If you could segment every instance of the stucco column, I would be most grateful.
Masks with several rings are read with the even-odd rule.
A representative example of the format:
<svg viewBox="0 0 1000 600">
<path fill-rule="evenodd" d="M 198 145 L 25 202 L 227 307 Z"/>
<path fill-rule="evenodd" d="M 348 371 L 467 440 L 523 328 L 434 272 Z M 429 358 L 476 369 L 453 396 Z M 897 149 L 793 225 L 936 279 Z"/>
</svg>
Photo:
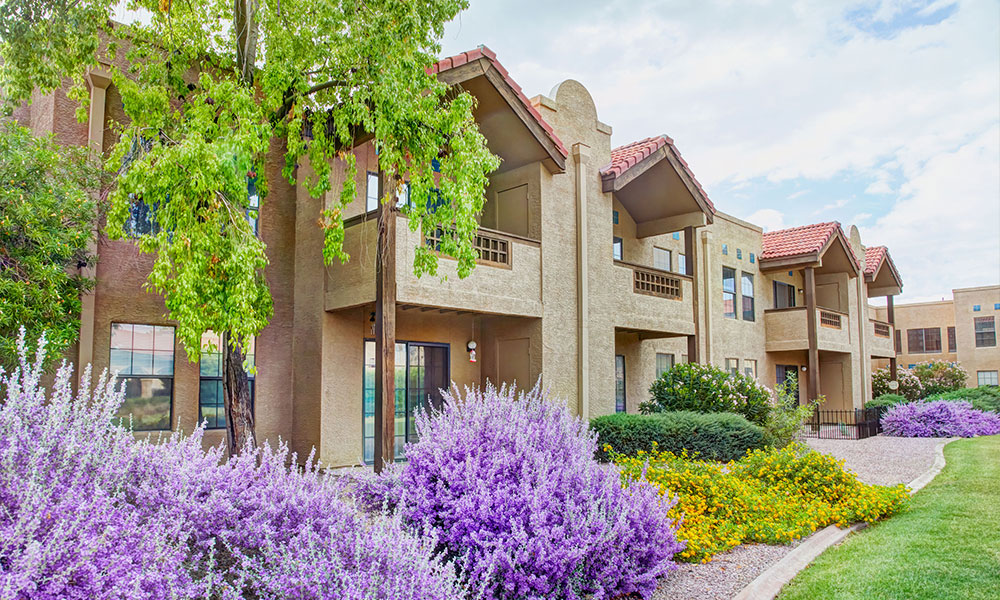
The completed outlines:
<svg viewBox="0 0 1000 600">
<path fill-rule="evenodd" d="M 699 363 L 699 332 L 700 328 L 699 317 L 699 279 L 696 272 L 696 253 L 697 245 L 695 239 L 697 229 L 692 226 L 684 228 L 685 269 L 685 273 L 692 277 L 692 314 L 694 322 L 694 335 L 687 336 L 688 362 Z"/>
<path fill-rule="evenodd" d="M 705 351 L 702 361 L 705 364 L 715 364 L 712 352 L 712 340 L 713 300 L 711 288 L 711 281 L 713 277 L 712 268 L 712 254 L 711 250 L 712 236 L 711 231 L 707 230 L 701 233 L 703 268 L 700 278 L 703 292 L 703 299 L 704 329 L 699 333 L 704 341 Z"/>
<path fill-rule="evenodd" d="M 88 148 L 98 159 L 102 157 L 104 137 L 104 126 L 107 88 L 111 82 L 110 76 L 103 70 L 94 69 L 87 74 L 91 89 L 88 125 Z M 77 377 L 82 377 L 85 367 L 93 362 L 94 352 L 94 341 L 96 290 L 96 285 L 95 289 L 81 295 L 80 333 L 78 342 Z M 88 254 L 97 258 L 98 252 L 97 243 L 99 232 L 96 226 L 87 250 Z M 95 264 L 88 264 L 79 270 L 83 277 L 96 279 L 97 272 Z"/>
<path fill-rule="evenodd" d="M 818 398 L 820 394 L 820 381 L 817 330 L 817 314 L 816 291 L 815 272 L 813 267 L 805 267 L 804 274 L 805 295 L 807 314 L 808 344 L 808 368 L 809 372 L 808 383 L 808 401 L 812 401 Z"/>
<path fill-rule="evenodd" d="M 902 335 L 897 333 L 895 326 L 894 315 L 894 301 L 892 295 L 886 295 L 887 307 L 887 319 L 892 328 L 892 332 L 891 345 L 892 343 L 894 354 L 896 351 L 896 335 Z M 890 378 L 893 382 L 897 380 L 897 361 L 894 355 L 890 360 Z"/>
<path fill-rule="evenodd" d="M 859 391 L 860 407 L 856 401 L 853 408 L 864 408 L 865 403 L 870 399 L 870 381 L 872 366 L 871 357 L 868 348 L 868 332 L 872 326 L 869 318 L 866 292 L 863 274 L 859 274 L 855 279 L 856 285 L 858 316 L 856 330 L 859 335 L 860 359 L 860 376 Z"/>
<path fill-rule="evenodd" d="M 588 165 L 590 154 L 590 147 L 581 143 L 577 143 L 572 146 L 572 153 L 575 165 L 574 174 L 577 226 L 577 310 L 578 322 L 577 326 L 578 342 L 578 414 L 585 421 L 589 419 L 589 300 L 588 221 L 587 217 L 588 179 Z"/>
</svg>

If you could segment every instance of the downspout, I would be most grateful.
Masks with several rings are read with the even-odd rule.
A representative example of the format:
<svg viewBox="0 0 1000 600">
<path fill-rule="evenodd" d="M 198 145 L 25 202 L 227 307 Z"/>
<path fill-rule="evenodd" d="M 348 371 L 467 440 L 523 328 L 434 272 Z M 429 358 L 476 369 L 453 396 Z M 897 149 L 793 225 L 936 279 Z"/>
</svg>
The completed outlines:
<svg viewBox="0 0 1000 600">
<path fill-rule="evenodd" d="M 578 415 L 585 421 L 589 419 L 589 290 L 588 280 L 589 264 L 588 258 L 587 179 L 586 163 L 589 158 L 589 146 L 577 142 L 572 148 L 575 165 L 575 183 L 577 222 L 577 306 L 578 321 L 577 325 L 578 345 Z"/>
</svg>

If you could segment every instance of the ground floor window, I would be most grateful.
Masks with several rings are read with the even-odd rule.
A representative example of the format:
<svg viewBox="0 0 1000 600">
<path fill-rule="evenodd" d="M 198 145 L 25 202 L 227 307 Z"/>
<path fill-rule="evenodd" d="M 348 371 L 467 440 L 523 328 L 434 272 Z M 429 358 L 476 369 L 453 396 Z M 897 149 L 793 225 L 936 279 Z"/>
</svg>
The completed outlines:
<svg viewBox="0 0 1000 600">
<path fill-rule="evenodd" d="M 743 363 L 744 371 L 745 375 L 752 378 L 756 379 L 757 375 L 757 361 L 753 359 L 744 359 Z"/>
<path fill-rule="evenodd" d="M 991 371 L 977 371 L 978 386 L 998 386 L 998 371 L 993 370 Z"/>
<path fill-rule="evenodd" d="M 450 380 L 450 350 L 447 344 L 408 342 L 397 342 L 395 350 L 395 445 L 394 455 L 397 460 L 404 458 L 405 442 L 416 440 L 415 417 L 418 410 L 431 406 L 440 407 L 442 400 L 440 389 L 448 389 Z M 366 339 L 364 363 L 363 418 L 363 455 L 365 462 L 370 464 L 374 460 L 375 406 L 375 341 Z"/>
<path fill-rule="evenodd" d="M 626 412 L 626 378 L 625 355 L 615 355 L 615 392 L 616 412 Z"/>
<path fill-rule="evenodd" d="M 665 353 L 656 353 L 656 377 L 658 378 L 665 372 L 671 369 L 674 365 L 674 355 Z"/>
<path fill-rule="evenodd" d="M 170 430 L 172 419 L 172 400 L 174 365 L 174 328 L 169 326 L 159 326 L 140 324 L 112 323 L 111 330 L 110 369 L 125 384 L 125 397 L 117 417 L 131 420 L 133 430 Z"/>
<path fill-rule="evenodd" d="M 725 368 L 731 375 L 735 375 L 739 374 L 739 360 L 735 358 L 726 358 Z"/>
<path fill-rule="evenodd" d="M 199 385 L 199 422 L 206 422 L 206 429 L 221 429 L 226 427 L 226 417 L 222 378 L 223 372 L 223 348 L 222 336 L 213 332 L 209 331 L 203 334 L 201 344 L 200 376 Z M 250 367 L 255 367 L 255 341 L 252 337 L 244 350 L 247 356 L 246 361 Z M 248 376 L 251 406 L 253 412 L 255 401 L 255 374 L 251 372 Z"/>
<path fill-rule="evenodd" d="M 790 379 L 795 378 L 796 380 L 796 384 L 792 390 L 794 398 L 799 398 L 798 385 L 798 365 L 776 365 L 776 386 L 781 384 Z"/>
</svg>

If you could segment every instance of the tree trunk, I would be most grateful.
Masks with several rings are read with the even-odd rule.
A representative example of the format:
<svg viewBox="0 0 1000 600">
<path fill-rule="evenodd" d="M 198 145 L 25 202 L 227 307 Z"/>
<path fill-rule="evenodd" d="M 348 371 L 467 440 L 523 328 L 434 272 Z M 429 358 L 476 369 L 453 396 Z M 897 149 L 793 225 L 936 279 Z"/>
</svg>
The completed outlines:
<svg viewBox="0 0 1000 600">
<path fill-rule="evenodd" d="M 236 34 L 236 43 L 237 63 L 243 82 L 247 85 L 252 85 L 256 56 L 256 48 L 259 32 L 259 26 L 255 16 L 260 5 L 258 0 L 234 0 L 234 26 Z"/>
<path fill-rule="evenodd" d="M 227 333 L 223 341 L 224 352 L 223 367 L 223 391 L 226 415 L 227 441 L 227 449 L 230 456 L 238 455 L 245 447 L 256 448 L 255 427 L 248 376 L 244 368 L 244 355 L 242 346 L 238 344 L 231 344 Z"/>
</svg>

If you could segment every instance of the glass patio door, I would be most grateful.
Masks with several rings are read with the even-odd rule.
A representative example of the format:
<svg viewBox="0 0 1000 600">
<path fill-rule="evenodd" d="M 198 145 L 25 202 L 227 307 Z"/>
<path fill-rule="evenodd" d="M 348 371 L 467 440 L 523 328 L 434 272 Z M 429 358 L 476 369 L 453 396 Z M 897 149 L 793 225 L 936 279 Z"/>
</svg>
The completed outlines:
<svg viewBox="0 0 1000 600">
<path fill-rule="evenodd" d="M 449 347 L 445 344 L 406 342 L 397 342 L 395 352 L 395 460 L 403 460 L 406 441 L 416 441 L 415 416 L 418 410 L 429 406 L 440 407 L 442 402 L 441 389 L 447 389 L 450 383 L 449 362 Z M 363 449 L 364 461 L 370 464 L 373 460 L 374 450 L 375 362 L 375 344 L 373 340 L 366 340 L 364 364 L 363 433 Z"/>
</svg>

